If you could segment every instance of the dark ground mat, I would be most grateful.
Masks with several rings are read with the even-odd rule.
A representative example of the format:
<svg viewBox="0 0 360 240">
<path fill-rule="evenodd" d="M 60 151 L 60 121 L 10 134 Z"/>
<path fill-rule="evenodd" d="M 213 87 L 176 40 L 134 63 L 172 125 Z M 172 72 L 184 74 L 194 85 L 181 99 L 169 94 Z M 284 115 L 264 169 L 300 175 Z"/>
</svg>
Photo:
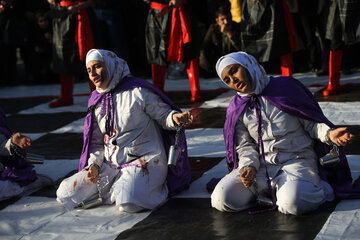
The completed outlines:
<svg viewBox="0 0 360 240">
<path fill-rule="evenodd" d="M 197 240 L 202 239 L 206 240 L 221 239 L 237 240 L 245 239 L 249 240 L 256 239 L 272 239 L 276 240 L 283 239 L 296 240 L 305 239 L 303 240 L 313 239 L 319 232 L 330 214 L 336 208 L 336 202 L 332 202 L 324 204 L 317 210 L 309 214 L 299 216 L 287 215 L 282 214 L 277 211 L 252 215 L 248 215 L 247 211 L 234 213 L 222 213 L 211 207 L 210 199 L 193 199 L 171 198 L 165 205 L 151 213 L 148 217 L 131 228 L 121 233 L 115 240 L 127 239 L 126 240 L 150 239 L 163 240 Z"/>
<path fill-rule="evenodd" d="M 212 168 L 222 160 L 226 157 L 215 157 L 211 158 L 201 157 L 189 157 L 191 168 L 191 180 L 192 182 L 199 178 L 203 175 L 203 173 L 211 169 Z"/>
<path fill-rule="evenodd" d="M 225 120 L 226 114 L 226 109 L 217 107 L 218 108 L 193 108 L 191 111 L 194 117 L 194 120 L 192 124 L 187 127 L 187 129 L 204 128 L 223 128 Z"/>
<path fill-rule="evenodd" d="M 31 153 L 40 155 L 44 156 L 46 160 L 59 159 L 79 159 L 82 150 L 83 140 L 83 133 L 72 133 L 54 134 L 50 133 L 41 137 L 33 142 L 31 147 L 30 147 L 28 152 Z"/>
<path fill-rule="evenodd" d="M 16 114 L 8 117 L 8 121 L 11 128 L 14 132 L 19 131 L 25 133 L 33 133 L 50 132 L 81 118 L 85 117 L 86 113 L 72 112 L 61 112 L 63 113 L 43 114 L 22 114 L 20 115 Z"/>
<path fill-rule="evenodd" d="M 345 154 L 350 155 L 360 155 L 360 126 L 356 125 L 351 125 L 347 126 L 336 126 L 339 127 L 347 127 L 348 131 L 355 135 L 355 137 L 353 141 L 346 146 L 345 145 L 344 150 Z"/>
<path fill-rule="evenodd" d="M 4 99 L 0 99 L 0 106 L 5 113 L 8 114 L 14 114 L 22 110 L 23 110 L 37 106 L 37 105 L 49 102 L 56 98 L 52 97 L 35 97 L 33 98 L 28 98 Z"/>
</svg>

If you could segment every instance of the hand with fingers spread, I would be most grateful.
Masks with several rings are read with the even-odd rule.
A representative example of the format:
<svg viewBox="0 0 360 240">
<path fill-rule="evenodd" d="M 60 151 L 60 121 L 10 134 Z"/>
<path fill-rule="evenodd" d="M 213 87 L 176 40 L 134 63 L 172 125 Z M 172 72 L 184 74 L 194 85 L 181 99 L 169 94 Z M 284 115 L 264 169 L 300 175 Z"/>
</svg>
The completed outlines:
<svg viewBox="0 0 360 240">
<path fill-rule="evenodd" d="M 29 137 L 25 136 L 18 132 L 16 133 L 12 136 L 12 143 L 23 149 L 27 147 L 31 146 L 31 139 Z"/>
<path fill-rule="evenodd" d="M 353 140 L 355 136 L 353 134 L 349 133 L 346 127 L 340 127 L 333 130 L 329 131 L 329 139 L 338 146 L 345 146 L 353 141 Z"/>
<path fill-rule="evenodd" d="M 99 172 L 97 167 L 95 166 L 90 166 L 86 175 L 86 180 L 89 182 L 94 184 L 97 183 L 98 179 Z"/>
<path fill-rule="evenodd" d="M 174 113 L 172 117 L 174 122 L 178 125 L 182 125 L 186 126 L 190 125 L 193 121 L 193 117 L 194 118 L 190 110 L 186 112 L 182 113 Z"/>
<path fill-rule="evenodd" d="M 256 174 L 256 169 L 252 166 L 245 166 L 240 169 L 240 178 L 243 183 L 243 185 L 247 188 L 248 188 L 254 183 Z"/>
</svg>

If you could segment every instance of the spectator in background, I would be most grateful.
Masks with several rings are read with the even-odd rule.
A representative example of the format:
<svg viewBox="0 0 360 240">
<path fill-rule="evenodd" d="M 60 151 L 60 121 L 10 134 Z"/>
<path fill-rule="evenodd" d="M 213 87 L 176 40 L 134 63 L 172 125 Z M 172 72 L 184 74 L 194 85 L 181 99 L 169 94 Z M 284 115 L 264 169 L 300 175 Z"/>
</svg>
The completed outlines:
<svg viewBox="0 0 360 240">
<path fill-rule="evenodd" d="M 281 72 L 283 76 L 292 76 L 292 55 L 291 51 L 296 48 L 295 32 L 292 19 L 285 0 L 277 1 L 261 0 L 263 1 L 243 0 L 242 6 L 241 23 L 241 37 L 243 50 L 254 56 L 259 62 L 267 62 L 280 56 Z"/>
<path fill-rule="evenodd" d="M 0 50 L 1 52 L 0 69 L 2 73 L 1 80 L 8 83 L 15 83 L 19 78 L 19 70 L 17 67 L 17 50 L 19 49 L 20 56 L 23 61 L 25 65 L 25 70 L 29 69 L 28 68 L 28 63 L 29 25 L 29 16 L 27 12 L 26 5 L 22 1 L 16 0 L 9 1 L 7 0 L 0 0 Z"/>
<path fill-rule="evenodd" d="M 230 10 L 230 6 L 224 4 L 219 6 L 216 11 L 215 23 L 210 25 L 208 29 L 207 33 L 205 37 L 200 51 L 199 64 L 201 68 L 205 71 L 205 76 L 210 77 L 216 76 L 215 65 L 218 59 L 222 56 L 228 53 L 232 52 L 241 51 L 240 34 L 240 25 L 232 21 L 232 18 Z"/>
<path fill-rule="evenodd" d="M 47 16 L 45 10 L 39 10 L 35 13 L 35 17 L 31 35 L 29 37 L 29 54 L 30 62 L 29 60 L 30 70 L 31 75 L 32 73 L 33 80 L 37 82 L 44 83 L 53 82 L 55 77 L 51 70 L 52 50 L 52 27 L 51 20 Z"/>
<path fill-rule="evenodd" d="M 54 0 L 47 0 L 51 5 L 52 10 L 49 13 L 53 20 L 53 59 L 52 63 L 54 72 L 59 74 L 61 89 L 59 98 L 49 104 L 49 108 L 54 108 L 73 104 L 73 94 L 74 76 L 81 76 L 84 72 L 82 67 L 87 51 L 94 47 L 93 32 L 90 23 L 90 8 L 93 4 L 93 0 L 80 1 L 61 1 L 57 5 Z M 96 89 L 89 79 L 90 92 Z"/>
<path fill-rule="evenodd" d="M 360 14 L 359 16 L 360 8 L 360 1 L 340 0 L 332 0 L 329 11 L 329 15 L 326 30 L 326 38 L 331 40 L 329 59 L 329 82 L 327 88 L 323 92 L 323 96 L 333 95 L 338 93 L 341 91 L 340 86 L 340 74 L 342 58 L 344 46 L 356 43 L 360 41 Z"/>
<path fill-rule="evenodd" d="M 331 40 L 326 39 L 325 34 L 326 36 L 326 29 L 327 19 L 329 15 L 329 11 L 330 1 L 326 0 L 318 0 L 317 12 L 317 16 L 316 23 L 318 43 L 319 47 L 318 46 L 319 51 L 317 53 L 320 60 L 318 60 L 319 68 L 315 73 L 318 76 L 328 75 L 329 69 L 328 70 L 329 63 L 330 41 Z"/>
<path fill-rule="evenodd" d="M 98 42 L 99 48 L 108 49 L 116 53 L 120 58 L 128 60 L 128 50 L 127 35 L 126 24 L 127 26 L 126 18 L 124 18 L 124 14 L 126 10 L 126 7 L 127 1 L 111 0 L 97 0 L 93 8 L 97 21 L 97 35 L 100 36 L 99 43 Z"/>
<path fill-rule="evenodd" d="M 315 33 L 317 25 L 316 26 L 318 4 L 318 0 L 286 0 L 289 10 L 293 19 L 296 34 L 298 38 L 302 44 L 298 44 L 297 49 L 293 52 L 294 60 L 294 67 L 295 71 L 301 72 L 314 71 L 318 69 L 318 65 L 317 61 L 321 60 L 316 58 L 316 37 Z M 300 50 L 300 45 L 302 46 Z"/>
<path fill-rule="evenodd" d="M 196 19 L 196 14 L 192 15 L 190 11 L 190 1 L 184 0 L 158 0 L 154 1 L 150 1 L 150 5 L 145 32 L 147 57 L 149 64 L 151 63 L 153 84 L 164 92 L 165 76 L 168 62 L 186 62 L 186 68 L 191 88 L 191 102 L 202 101 L 199 82 L 199 68 L 198 63 L 199 49 L 196 28 L 197 30 Z M 148 0 L 143 1 L 149 2 Z"/>
</svg>

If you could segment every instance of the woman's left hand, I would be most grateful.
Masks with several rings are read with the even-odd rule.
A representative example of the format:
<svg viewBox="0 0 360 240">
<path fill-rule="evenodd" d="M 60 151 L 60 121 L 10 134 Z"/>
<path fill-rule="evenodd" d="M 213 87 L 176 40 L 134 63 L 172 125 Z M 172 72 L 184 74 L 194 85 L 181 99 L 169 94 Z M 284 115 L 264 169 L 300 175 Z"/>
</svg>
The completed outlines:
<svg viewBox="0 0 360 240">
<path fill-rule="evenodd" d="M 346 127 L 341 127 L 330 131 L 329 134 L 329 136 L 330 140 L 338 146 L 345 146 L 349 143 L 351 143 L 355 136 L 352 134 L 348 132 Z"/>
<path fill-rule="evenodd" d="M 27 147 L 31 146 L 31 139 L 29 137 L 25 136 L 18 132 L 16 133 L 12 136 L 12 143 L 23 149 Z"/>
<path fill-rule="evenodd" d="M 178 126 L 182 125 L 187 126 L 193 122 L 193 116 L 191 112 L 189 111 L 182 113 L 176 113 L 172 115 L 173 120 Z"/>
<path fill-rule="evenodd" d="M 97 168 L 94 166 L 90 166 L 87 173 L 85 178 L 86 178 L 87 181 L 93 184 L 97 183 L 99 175 L 98 168 Z"/>
</svg>

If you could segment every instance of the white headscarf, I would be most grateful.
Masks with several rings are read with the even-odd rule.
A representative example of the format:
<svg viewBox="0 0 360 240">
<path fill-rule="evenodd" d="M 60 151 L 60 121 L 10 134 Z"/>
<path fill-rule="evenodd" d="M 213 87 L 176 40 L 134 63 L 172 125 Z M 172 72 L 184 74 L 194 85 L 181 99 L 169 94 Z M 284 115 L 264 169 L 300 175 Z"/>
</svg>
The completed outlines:
<svg viewBox="0 0 360 240">
<path fill-rule="evenodd" d="M 96 88 L 96 90 L 100 93 L 105 93 L 110 91 L 115 88 L 120 81 L 126 76 L 130 74 L 130 71 L 126 61 L 118 57 L 117 56 L 116 54 L 111 51 L 99 49 L 92 49 L 88 51 L 86 58 L 86 66 L 90 61 L 95 60 L 97 60 L 105 63 L 105 65 L 107 69 L 109 80 L 110 80 L 108 85 L 106 89 Z"/>
<path fill-rule="evenodd" d="M 244 93 L 238 92 L 239 96 L 256 95 L 260 94 L 267 85 L 269 81 L 269 78 L 263 68 L 256 60 L 253 56 L 248 54 L 244 52 L 234 52 L 221 57 L 219 59 L 216 64 L 216 70 L 218 75 L 222 81 L 221 74 L 224 68 L 230 65 L 235 64 L 239 64 L 243 67 L 246 68 L 250 75 L 251 76 L 252 88 L 249 93 Z"/>
</svg>

